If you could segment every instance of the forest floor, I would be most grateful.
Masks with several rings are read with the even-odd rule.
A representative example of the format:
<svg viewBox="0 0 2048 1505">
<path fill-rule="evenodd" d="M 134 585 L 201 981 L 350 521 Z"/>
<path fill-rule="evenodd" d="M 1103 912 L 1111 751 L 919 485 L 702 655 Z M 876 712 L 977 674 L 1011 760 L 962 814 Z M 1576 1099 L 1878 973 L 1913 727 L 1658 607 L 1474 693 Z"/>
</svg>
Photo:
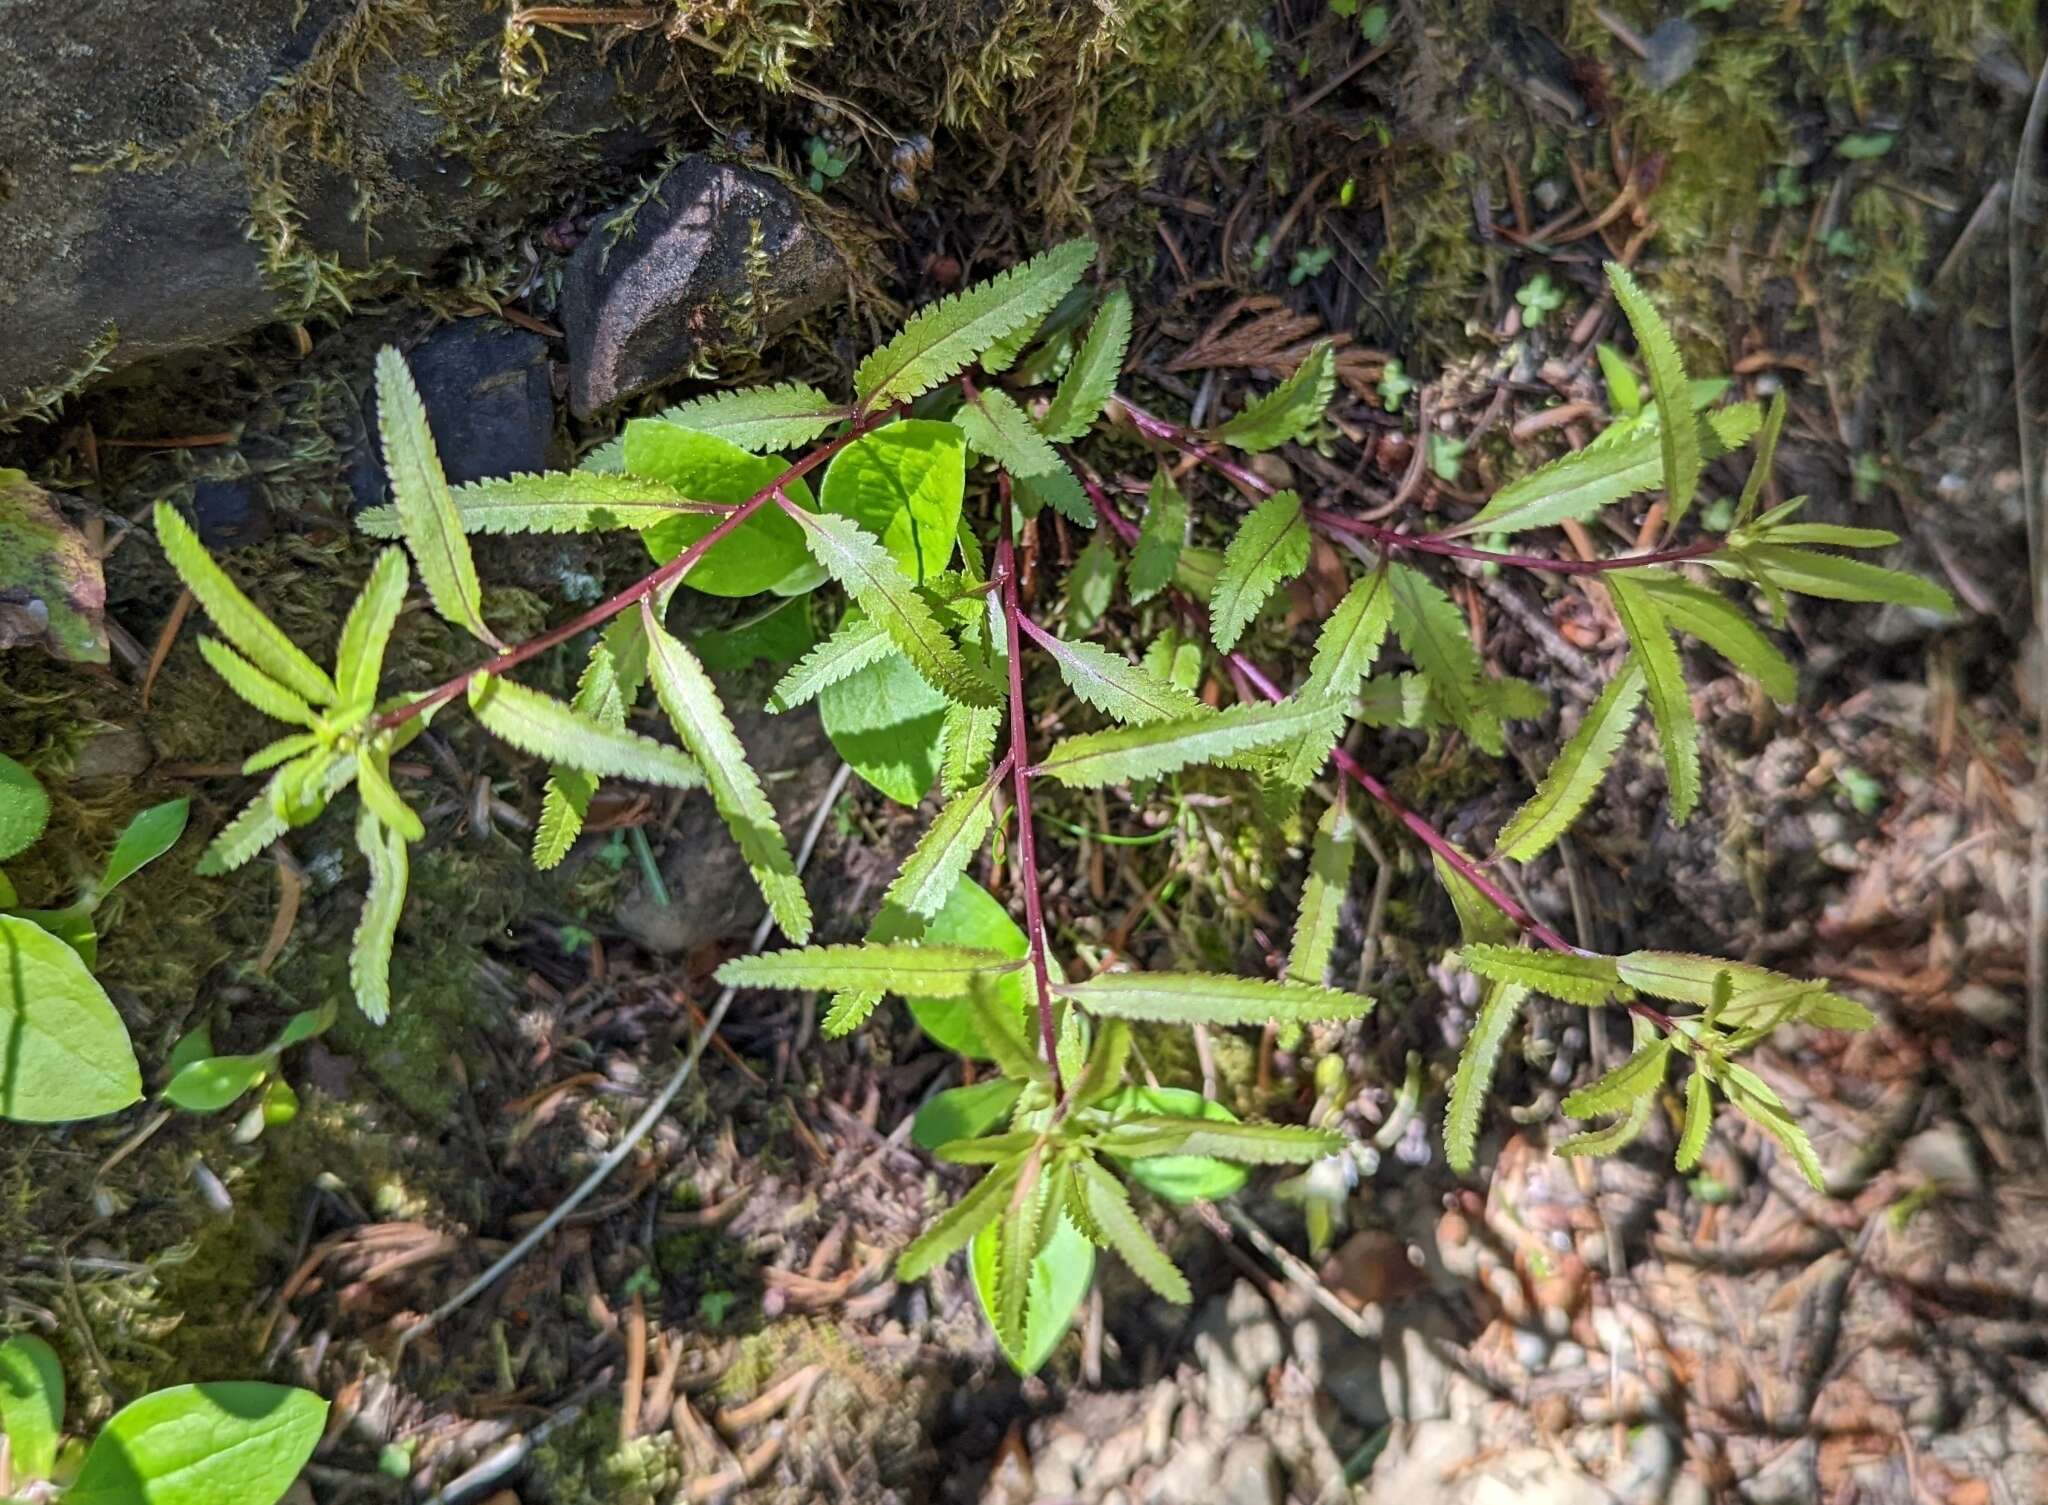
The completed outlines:
<svg viewBox="0 0 2048 1505">
<path fill-rule="evenodd" d="M 1008 1369 L 957 1271 L 900 1287 L 889 1266 L 953 1183 L 907 1140 L 917 1104 L 972 1069 L 887 1008 L 854 1040 L 822 1041 L 812 1001 L 740 997 L 672 1110 L 597 1194 L 493 1288 L 395 1346 L 565 1197 L 703 1034 L 716 966 L 744 943 L 751 916 L 675 954 L 661 914 L 716 843 L 701 801 L 617 800 L 563 876 L 522 870 L 538 775 L 455 740 L 403 771 L 429 821 L 399 978 L 421 1005 L 382 1034 L 345 1021 L 292 1065 L 300 1118 L 244 1143 L 227 1120 L 137 1110 L 112 1124 L 0 1138 L 0 1283 L 9 1317 L 58 1335 L 87 1413 L 171 1379 L 262 1373 L 333 1398 L 333 1431 L 299 1490 L 322 1503 L 430 1498 L 530 1505 L 689 1500 L 1478 1505 L 2030 1505 L 2048 1493 L 2048 1158 L 2023 1043 L 2026 832 L 2038 811 L 2022 671 L 2025 563 L 2005 305 L 2005 197 L 2039 34 L 1849 5 L 1744 32 L 1702 4 L 1686 35 L 1578 15 L 1545 33 L 1456 5 L 1401 8 L 1384 43 L 1320 4 L 1224 33 L 1281 81 L 1141 167 L 1129 143 L 1079 194 L 1139 308 L 1128 382 L 1162 411 L 1229 411 L 1325 333 L 1341 338 L 1341 397 L 1318 444 L 1283 453 L 1293 482 L 1337 507 L 1420 525 L 1595 433 L 1612 400 L 1596 351 L 1619 330 L 1599 263 L 1635 262 L 1676 317 L 1695 369 L 1792 403 L 1777 495 L 1906 538 L 1895 562 L 1944 581 L 1965 609 L 1945 627 L 1900 611 L 1801 603 L 1782 638 L 1801 666 L 1801 704 L 1782 709 L 1702 654 L 1690 659 L 1708 766 L 1704 807 L 1682 831 L 1668 825 L 1654 746 L 1634 741 L 1574 838 L 1525 877 L 1531 907 L 1587 945 L 1705 950 L 1828 980 L 1879 1015 L 1868 1035 L 1795 1034 L 1756 1063 L 1807 1124 L 1828 1174 L 1825 1194 L 1731 1121 L 1689 1178 L 1670 1172 L 1671 1123 L 1614 1161 L 1554 1157 L 1557 1100 L 1615 1045 L 1580 1010 L 1538 1009 L 1504 1064 L 1475 1176 L 1450 1173 L 1439 1142 L 1445 1083 L 1476 999 L 1444 961 L 1458 928 L 1418 854 L 1386 823 L 1346 907 L 1339 969 L 1384 1000 L 1377 1016 L 1323 1046 L 1346 1064 L 1350 1121 L 1379 1151 L 1321 1251 L 1275 1176 L 1226 1205 L 1155 1213 L 1198 1293 L 1191 1312 L 1164 1306 L 1107 1260 L 1079 1327 L 1037 1379 Z M 0 749 L 72 772 L 57 823 L 91 842 L 146 800 L 195 792 L 194 834 L 117 915 L 107 966 L 147 1066 L 202 1018 L 225 1049 L 336 993 L 352 903 L 331 836 L 216 885 L 189 879 L 189 855 L 246 793 L 233 767 L 253 742 L 174 625 L 170 577 L 139 536 L 108 555 L 110 616 L 143 660 L 77 683 L 7 656 Z M 326 333 L 312 361 L 255 348 L 216 385 L 183 376 L 96 390 L 12 459 L 119 520 L 199 476 L 189 450 L 104 447 L 269 423 L 289 482 L 274 536 L 232 566 L 318 637 L 368 555 L 337 526 L 361 353 L 428 321 L 392 303 Z M 1168 824 L 1078 801 L 1049 810 L 1054 930 L 1164 964 L 1204 952 L 1263 973 L 1283 947 L 1304 851 L 1222 803 Z M 853 939 L 919 830 L 912 812 L 843 779 L 819 726 L 740 716 L 790 832 L 817 832 L 806 875 L 825 940 Z M 1621 635 L 1600 591 L 1473 569 L 1456 581 L 1493 668 L 1582 703 L 1620 657 Z M 1452 836 L 1496 827 L 1558 739 L 1555 717 L 1518 727 L 1507 766 L 1413 732 L 1359 730 L 1351 745 Z M 1037 222 L 968 182 L 913 212 L 874 197 L 896 295 L 908 304 L 1013 260 Z M 1307 1063 L 1251 1038 L 1149 1069 L 1249 1111 L 1299 1117 L 1316 1098 Z M 1057 612 L 1081 539 L 1048 516 L 1031 562 L 1037 609 Z M 809 327 L 764 374 L 815 373 L 831 342 Z M 401 645 L 421 680 L 461 650 L 423 626 Z M 1285 628 L 1310 641 L 1328 559 L 1311 566 Z M 1142 490 L 1151 459 L 1125 435 L 1097 463 Z M 546 329 L 545 283 L 515 316 Z"/>
</svg>

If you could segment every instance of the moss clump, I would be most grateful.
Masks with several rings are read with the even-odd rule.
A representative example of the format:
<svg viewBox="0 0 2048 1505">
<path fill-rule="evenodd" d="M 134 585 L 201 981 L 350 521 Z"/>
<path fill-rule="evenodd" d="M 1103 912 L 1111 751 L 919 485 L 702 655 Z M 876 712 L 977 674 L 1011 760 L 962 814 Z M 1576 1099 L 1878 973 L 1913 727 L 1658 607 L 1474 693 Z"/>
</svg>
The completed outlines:
<svg viewBox="0 0 2048 1505">
<path fill-rule="evenodd" d="M 535 1499 L 550 1505 L 652 1505 L 669 1499 L 682 1480 L 682 1463 L 672 1431 L 620 1444 L 618 1408 L 610 1402 L 590 1406 L 576 1421 L 554 1432 L 532 1452 L 527 1480 Z"/>
</svg>

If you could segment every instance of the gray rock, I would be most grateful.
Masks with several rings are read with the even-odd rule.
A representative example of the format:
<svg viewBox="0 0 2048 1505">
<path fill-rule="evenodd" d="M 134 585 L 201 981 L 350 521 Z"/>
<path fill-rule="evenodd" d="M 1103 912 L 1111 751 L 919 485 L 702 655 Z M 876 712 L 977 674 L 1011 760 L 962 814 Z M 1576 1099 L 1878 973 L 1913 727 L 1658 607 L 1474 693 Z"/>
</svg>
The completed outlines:
<svg viewBox="0 0 2048 1505">
<path fill-rule="evenodd" d="M 1364 1342 L 1320 1308 L 1293 1326 L 1294 1360 L 1313 1387 L 1329 1396 L 1348 1419 L 1370 1432 L 1386 1424 L 1390 1415 L 1381 1378 L 1378 1346 Z"/>
<path fill-rule="evenodd" d="M 1180 1444 L 1169 1459 L 1144 1482 L 1142 1497 L 1150 1505 L 1209 1505 L 1216 1493 L 1218 1457 L 1214 1443 L 1206 1437 Z"/>
<path fill-rule="evenodd" d="M 1397 1428 L 1371 1474 L 1371 1498 L 1406 1505 L 1445 1505 L 1454 1497 L 1449 1491 L 1452 1471 L 1467 1463 L 1481 1448 L 1478 1428 L 1462 1422 L 1430 1421 Z"/>
<path fill-rule="evenodd" d="M 751 348 L 827 303 L 844 288 L 844 265 L 825 237 L 802 218 L 796 199 L 771 178 L 705 157 L 689 156 L 677 163 L 617 237 L 601 229 L 573 254 L 565 275 L 561 311 L 571 350 L 571 405 L 580 416 L 683 375 L 700 355 L 735 346 Z"/>
<path fill-rule="evenodd" d="M 1448 1319 L 1434 1306 L 1390 1316 L 1380 1358 L 1380 1381 L 1390 1420 L 1420 1422 L 1449 1416 L 1453 1373 L 1438 1352 L 1438 1345 L 1456 1342 L 1456 1334 Z"/>
<path fill-rule="evenodd" d="M 1262 1437 L 1242 1436 L 1233 1440 L 1224 1451 L 1215 1480 L 1210 1490 L 1196 1498 L 1205 1505 L 1283 1505 L 1285 1486 L 1279 1462 L 1272 1445 Z"/>
<path fill-rule="evenodd" d="M 1287 1350 L 1281 1331 L 1262 1295 L 1248 1282 L 1239 1280 L 1225 1298 L 1211 1299 L 1193 1325 L 1193 1347 L 1205 1375 L 1204 1403 L 1224 1430 L 1235 1431 L 1248 1424 L 1266 1405 L 1266 1375 L 1284 1360 Z"/>
<path fill-rule="evenodd" d="M 1472 1505 L 1616 1505 L 1615 1494 L 1548 1450 L 1524 1447 L 1474 1468 L 1469 1493 L 1464 1497 Z"/>
</svg>

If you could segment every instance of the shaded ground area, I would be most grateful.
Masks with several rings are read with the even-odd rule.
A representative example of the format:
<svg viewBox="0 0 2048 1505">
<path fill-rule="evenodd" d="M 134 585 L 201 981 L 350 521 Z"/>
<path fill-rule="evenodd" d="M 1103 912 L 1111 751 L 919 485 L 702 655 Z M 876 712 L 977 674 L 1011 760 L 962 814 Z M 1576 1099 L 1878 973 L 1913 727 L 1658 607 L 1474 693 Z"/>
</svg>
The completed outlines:
<svg viewBox="0 0 2048 1505">
<path fill-rule="evenodd" d="M 1801 706 L 1782 711 L 1702 654 L 1689 664 L 1707 744 L 1706 806 L 1682 832 L 1665 823 L 1655 749 L 1635 743 L 1574 839 L 1520 876 L 1535 911 L 1591 946 L 1705 949 L 1831 980 L 1880 1014 L 1872 1034 L 1791 1039 L 1757 1068 L 1808 1121 L 1830 1177 L 1825 1197 L 1730 1122 L 1693 1178 L 1671 1175 L 1669 1122 L 1618 1163 L 1565 1162 L 1547 1150 L 1556 1101 L 1620 1043 L 1579 1011 L 1539 1010 L 1509 1051 L 1475 1179 L 1447 1172 L 1435 1132 L 1474 994 L 1442 961 L 1457 929 L 1424 864 L 1384 822 L 1349 901 L 1338 969 L 1383 999 L 1374 1019 L 1302 1040 L 1148 1041 L 1147 1070 L 1251 1112 L 1300 1119 L 1319 1106 L 1318 1057 L 1344 1064 L 1334 1115 L 1375 1153 L 1323 1252 L 1273 1177 L 1213 1214 L 1153 1212 L 1200 1293 L 1193 1315 L 1157 1303 L 1108 1260 L 1085 1321 L 1038 1380 L 1009 1373 L 956 1269 L 899 1288 L 888 1265 L 956 1178 L 907 1145 L 910 1113 L 964 1068 L 889 1010 L 852 1042 L 821 1042 L 809 1004 L 742 999 L 672 1112 L 610 1182 L 504 1282 L 393 1357 L 393 1341 L 556 1205 L 675 1067 L 753 920 L 702 799 L 617 795 L 560 874 L 523 861 L 541 775 L 452 725 L 395 768 L 427 822 L 386 1030 L 352 1018 L 293 1059 L 300 1118 L 242 1143 L 232 1122 L 138 1109 L 116 1122 L 0 1136 L 7 1316 L 60 1344 L 83 1426 L 154 1383 L 265 1372 L 333 1397 L 336 1424 L 303 1488 L 320 1501 L 423 1498 L 506 1448 L 510 1471 L 451 1498 L 566 1503 L 686 1499 L 1214 1502 L 2025 1502 L 2048 1496 L 2040 1131 L 2023 1059 L 2024 833 L 2036 812 L 2020 665 L 2024 563 L 2005 285 L 2007 182 L 2041 43 L 2031 9 L 1977 4 L 1795 6 L 1767 24 L 1723 10 L 1443 4 L 1137 12 L 1111 40 L 1063 14 L 915 18 L 942 73 L 821 74 L 839 102 L 684 119 L 673 144 L 775 172 L 808 196 L 817 142 L 853 164 L 804 203 L 861 275 L 860 298 L 692 375 L 842 383 L 871 326 L 1089 220 L 1140 312 L 1127 381 L 1140 400 L 1174 414 L 1231 412 L 1326 332 L 1340 336 L 1345 394 L 1325 432 L 1278 461 L 1327 505 L 1409 523 L 1451 514 L 1598 428 L 1613 399 L 1595 352 L 1619 328 L 1598 263 L 1630 260 L 1676 316 L 1695 369 L 1792 398 L 1778 497 L 1809 494 L 1812 517 L 1900 531 L 1899 564 L 1942 578 L 1967 608 L 1958 624 L 1802 601 L 1781 638 L 1801 664 Z M 135 521 L 159 495 L 216 511 L 237 577 L 293 632 L 325 644 L 372 553 L 347 527 L 370 351 L 427 336 L 434 314 L 373 290 L 353 307 L 98 386 L 0 443 L 104 543 L 116 662 L 97 672 L 0 655 L 0 748 L 42 771 L 81 867 L 149 800 L 194 794 L 193 835 L 116 899 L 102 971 L 150 1068 L 202 1020 L 222 1050 L 267 1040 L 287 1013 L 341 996 L 361 872 L 336 820 L 224 881 L 189 879 L 199 845 L 247 795 L 235 765 L 262 734 L 173 625 L 176 584 Z M 1260 828 L 1217 780 L 1156 811 L 1071 796 L 1044 811 L 1059 947 L 1266 974 L 1281 964 L 1307 833 Z M 1352 747 L 1453 836 L 1496 828 L 1620 656 L 1622 638 L 1599 591 L 1474 569 L 1453 579 L 1496 669 L 1536 680 L 1555 709 L 1515 728 L 1506 768 L 1455 741 L 1360 728 Z M 451 379 L 471 404 L 524 386 L 485 446 L 532 442 L 559 463 L 610 433 L 619 414 L 573 420 L 557 298 L 568 258 L 662 161 L 651 152 L 513 217 L 513 239 L 429 281 L 492 357 Z M 830 806 L 807 877 L 826 940 L 855 937 L 920 825 L 859 784 Z M 524 637 L 634 569 L 631 549 L 572 541 L 482 550 L 500 633 Z M 815 720 L 742 723 L 792 832 L 816 812 L 835 769 Z M 1249 646 L 1264 662 L 1299 665 L 1329 598 L 1330 558 Z M 1029 550 L 1034 612 L 1066 614 L 1081 538 L 1048 517 Z M 467 662 L 450 631 L 409 612 L 391 656 L 407 683 L 430 684 Z M 906 200 L 863 121 L 930 129 L 937 161 Z M 1106 477 L 1142 489 L 1154 461 L 1132 435 L 1108 433 L 1087 451 Z M 65 846 L 9 867 L 31 901 L 71 880 Z M 1202 541 L 1228 536 L 1230 499 L 1193 481 Z M 1159 623 L 1119 614 L 1101 640 L 1136 653 Z M 598 38 L 665 67 L 660 36 Z M 771 682 L 759 665 L 730 676 L 736 706 Z M 1042 685 L 1043 736 L 1077 713 Z M 747 606 L 706 603 L 693 627 L 726 626 Z"/>
</svg>

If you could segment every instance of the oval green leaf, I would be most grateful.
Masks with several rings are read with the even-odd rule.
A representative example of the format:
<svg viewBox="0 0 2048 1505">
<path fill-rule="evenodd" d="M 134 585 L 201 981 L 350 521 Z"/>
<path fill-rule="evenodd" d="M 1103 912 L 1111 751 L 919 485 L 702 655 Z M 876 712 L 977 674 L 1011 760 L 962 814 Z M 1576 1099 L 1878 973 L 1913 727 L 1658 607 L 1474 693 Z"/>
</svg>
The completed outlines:
<svg viewBox="0 0 2048 1505">
<path fill-rule="evenodd" d="M 0 861 L 15 856 L 37 840 L 46 825 L 50 807 L 47 794 L 30 771 L 12 758 L 0 753 Z"/>
<path fill-rule="evenodd" d="M 990 950 L 1012 958 L 1023 958 L 1028 951 L 1025 935 L 998 901 L 973 879 L 962 877 L 937 915 L 927 923 L 894 906 L 883 909 L 871 931 L 875 940 L 894 941 L 911 939 Z M 975 1021 L 971 999 L 964 995 L 955 998 L 906 1000 L 914 1018 L 927 1035 L 942 1047 L 981 1061 L 994 1056 Z M 987 989 L 996 1007 L 1014 1010 L 1021 1022 L 1025 1017 L 1027 1006 L 1025 969 L 995 977 Z"/>
<path fill-rule="evenodd" d="M 942 733 L 948 701 L 899 653 L 893 653 L 820 691 L 818 698 L 820 717 L 833 746 L 863 779 L 898 803 L 914 807 L 934 784 L 942 754 Z"/>
<path fill-rule="evenodd" d="M 630 474 L 672 485 L 692 500 L 733 504 L 744 503 L 788 469 L 788 462 L 779 456 L 756 456 L 725 439 L 655 418 L 629 422 L 625 437 L 625 467 Z M 692 589 L 720 596 L 747 596 L 776 588 L 792 575 L 809 569 L 810 559 L 801 529 L 773 505 L 762 509 L 712 549 L 688 573 L 683 582 Z M 640 536 L 656 563 L 666 563 L 722 523 L 717 514 L 679 514 L 651 527 Z M 791 499 L 807 509 L 814 499 L 808 485 L 793 480 L 786 489 Z"/>
<path fill-rule="evenodd" d="M 65 1387 L 60 1362 L 48 1343 L 32 1335 L 19 1335 L 0 1345 L 0 1432 L 5 1432 L 15 1474 L 24 1481 L 48 1478 L 54 1469 L 63 1419 Z"/>
<path fill-rule="evenodd" d="M 29 1122 L 69 1121 L 111 1113 L 136 1102 L 142 1095 L 141 1076 L 126 1028 L 105 993 L 73 949 L 32 922 L 16 916 L 0 915 L 0 1034 L 6 1041 L 0 1057 L 0 1117 Z"/>
<path fill-rule="evenodd" d="M 210 1056 L 189 1062 L 178 1071 L 164 1090 L 164 1098 L 175 1106 L 192 1112 L 209 1113 L 225 1108 L 253 1088 L 274 1065 L 274 1057 L 268 1054 Z"/>
<path fill-rule="evenodd" d="M 293 1482 L 322 1435 L 328 1404 L 309 1391 L 253 1381 L 175 1386 L 146 1395 L 117 1412 L 96 1438 L 75 1483 L 64 1497 L 68 1505 L 273 1505 Z"/>
<path fill-rule="evenodd" d="M 1112 1156 L 1127 1176 L 1164 1200 L 1183 1205 L 1198 1200 L 1216 1200 L 1233 1194 L 1244 1186 L 1250 1173 L 1242 1166 L 1207 1156 L 1168 1156 L 1127 1159 Z M 1188 1089 L 1127 1086 L 1104 1100 L 1099 1106 L 1118 1118 L 1151 1115 L 1236 1123 L 1239 1118 L 1223 1105 Z"/>
<path fill-rule="evenodd" d="M 995 1289 L 1002 1221 L 989 1223 L 975 1236 L 968 1259 L 978 1302 L 1006 1358 L 1020 1374 L 1031 1375 L 1042 1367 L 1070 1327 L 1074 1315 L 1092 1283 L 1096 1256 L 1094 1246 L 1077 1230 L 1063 1208 L 1056 1213 L 1058 1223 L 1046 1245 L 1032 1260 L 1022 1345 L 1013 1349 L 996 1318 Z"/>
</svg>

